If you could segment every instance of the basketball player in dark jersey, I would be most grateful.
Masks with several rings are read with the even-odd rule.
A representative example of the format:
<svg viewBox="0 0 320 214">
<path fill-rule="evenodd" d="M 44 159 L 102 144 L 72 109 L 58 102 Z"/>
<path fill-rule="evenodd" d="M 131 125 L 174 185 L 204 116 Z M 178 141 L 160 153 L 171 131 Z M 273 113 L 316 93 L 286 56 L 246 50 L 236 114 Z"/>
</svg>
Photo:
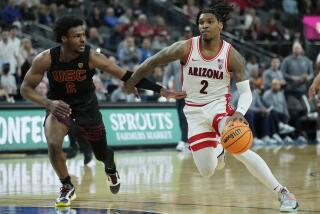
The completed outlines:
<svg viewBox="0 0 320 214">
<path fill-rule="evenodd" d="M 56 40 L 62 45 L 42 52 L 36 56 L 21 85 L 21 93 L 23 97 L 46 108 L 47 110 L 47 116 L 44 125 L 45 134 L 47 141 L 49 158 L 52 165 L 63 186 L 55 203 L 56 206 L 70 206 L 71 201 L 76 198 L 75 191 L 68 172 L 66 164 L 65 156 L 62 150 L 63 139 L 68 132 L 70 124 L 73 123 L 80 127 L 81 135 L 85 136 L 90 143 L 96 158 L 104 163 L 110 191 L 115 194 L 119 191 L 120 185 L 120 180 L 114 160 L 114 152 L 107 146 L 105 129 L 99 109 L 92 78 L 96 68 L 109 73 L 115 77 L 124 81 L 130 78 L 132 72 L 124 70 L 111 62 L 102 54 L 93 51 L 86 44 L 85 30 L 83 20 L 71 16 L 67 16 L 57 20 L 55 26 Z M 167 90 L 146 79 L 142 79 L 136 87 L 152 90 L 159 93 L 163 96 L 169 98 L 184 98 L 184 93 Z M 34 89 L 39 84 L 46 72 L 49 80 L 49 87 L 48 98 L 41 97 Z"/>
</svg>

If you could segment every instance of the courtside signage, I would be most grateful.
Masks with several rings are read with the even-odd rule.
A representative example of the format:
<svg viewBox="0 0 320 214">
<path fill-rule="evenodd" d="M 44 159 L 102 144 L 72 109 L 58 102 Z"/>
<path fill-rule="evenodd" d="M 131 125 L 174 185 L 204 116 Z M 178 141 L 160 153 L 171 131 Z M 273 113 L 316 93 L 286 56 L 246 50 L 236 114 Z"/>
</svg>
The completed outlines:
<svg viewBox="0 0 320 214">
<path fill-rule="evenodd" d="M 181 134 L 177 112 L 176 108 L 122 108 L 118 109 L 101 109 L 107 132 L 108 145 L 132 145 L 155 144 L 168 144 L 172 143 L 176 144 L 180 140 Z"/>
<path fill-rule="evenodd" d="M 179 141 L 181 136 L 177 112 L 175 108 L 163 108 L 153 109 L 128 107 L 130 108 L 111 109 L 113 108 L 100 109 L 105 123 L 107 134 L 108 144 L 116 146 L 154 144 L 164 144 L 175 143 Z M 14 109 L 10 110 L 6 109 L 0 109 L 0 151 L 13 151 L 26 150 L 47 149 L 46 141 L 43 126 L 43 122 L 45 118 L 45 111 L 41 109 Z M 69 146 L 68 137 L 66 137 L 63 147 L 65 148 Z"/>
<path fill-rule="evenodd" d="M 45 111 L 40 109 L 39 110 L 19 109 L 14 109 L 10 110 L 6 109 L 0 109 L 0 151 L 12 151 L 27 150 L 46 149 L 47 147 L 46 140 L 43 127 L 43 123 L 45 118 Z M 66 137 L 63 147 L 69 147 L 68 137 Z"/>
</svg>

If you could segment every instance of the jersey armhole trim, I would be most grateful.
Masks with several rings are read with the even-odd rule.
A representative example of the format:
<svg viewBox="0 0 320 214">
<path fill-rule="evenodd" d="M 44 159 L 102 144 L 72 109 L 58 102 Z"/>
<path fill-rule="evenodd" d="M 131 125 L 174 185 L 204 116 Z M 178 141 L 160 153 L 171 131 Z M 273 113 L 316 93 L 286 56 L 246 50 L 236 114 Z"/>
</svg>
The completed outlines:
<svg viewBox="0 0 320 214">
<path fill-rule="evenodd" d="M 60 48 L 61 47 L 57 46 L 55 47 L 54 47 L 50 49 L 49 50 L 50 58 L 51 62 L 49 68 L 49 70 L 47 72 L 51 71 L 53 68 L 53 64 L 54 66 L 57 62 L 56 61 L 57 57 L 58 59 L 60 54 L 58 54 L 58 52 L 60 53 Z"/>
<path fill-rule="evenodd" d="M 193 46 L 193 38 L 191 38 L 190 41 L 189 49 L 188 52 L 189 52 L 186 58 L 185 60 L 184 58 L 185 63 L 184 64 L 181 60 L 180 63 L 182 66 L 186 66 L 188 63 L 192 54 Z"/>
<path fill-rule="evenodd" d="M 228 67 L 229 63 L 229 61 L 230 51 L 232 46 L 230 43 L 229 46 L 227 50 L 225 64 L 226 62 L 225 66 L 227 73 L 231 74 L 233 72 L 231 71 L 230 71 Z"/>
</svg>

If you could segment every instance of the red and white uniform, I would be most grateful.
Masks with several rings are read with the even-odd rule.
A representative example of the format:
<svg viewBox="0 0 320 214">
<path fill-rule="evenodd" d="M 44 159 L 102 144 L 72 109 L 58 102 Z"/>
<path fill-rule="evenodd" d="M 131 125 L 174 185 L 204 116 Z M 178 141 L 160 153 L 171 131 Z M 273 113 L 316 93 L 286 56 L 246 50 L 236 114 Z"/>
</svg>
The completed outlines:
<svg viewBox="0 0 320 214">
<path fill-rule="evenodd" d="M 225 115 L 232 115 L 234 111 L 230 103 L 231 96 L 230 91 L 230 82 L 231 76 L 227 68 L 228 62 L 228 57 L 231 46 L 228 42 L 224 41 L 218 53 L 212 58 L 207 58 L 200 52 L 200 36 L 192 38 L 189 55 L 186 64 L 182 66 L 182 90 L 186 91 L 187 97 L 185 98 L 186 104 L 184 110 L 188 123 L 188 133 L 189 143 L 193 151 L 196 151 L 202 148 L 211 146 L 216 147 L 218 134 L 218 123 Z"/>
</svg>

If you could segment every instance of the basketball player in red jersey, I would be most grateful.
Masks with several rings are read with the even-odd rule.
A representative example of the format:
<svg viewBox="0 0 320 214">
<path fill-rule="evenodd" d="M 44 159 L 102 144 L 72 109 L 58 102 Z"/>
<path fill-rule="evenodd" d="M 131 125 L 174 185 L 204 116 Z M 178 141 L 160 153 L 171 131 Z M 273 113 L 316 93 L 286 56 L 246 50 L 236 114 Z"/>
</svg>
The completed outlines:
<svg viewBox="0 0 320 214">
<path fill-rule="evenodd" d="M 220 33 L 229 17 L 229 14 L 232 9 L 225 1 L 218 1 L 210 8 L 204 9 L 199 12 L 196 21 L 201 35 L 184 41 L 177 42 L 159 52 L 142 63 L 137 69 L 129 80 L 125 82 L 125 87 L 128 92 L 132 92 L 135 86 L 141 78 L 147 75 L 155 66 L 169 63 L 176 60 L 180 60 L 182 65 L 182 79 L 183 77 L 182 89 L 187 95 L 185 99 L 186 103 L 184 110 L 188 124 L 188 141 L 193 155 L 194 161 L 199 171 L 202 176 L 209 176 L 213 175 L 216 168 L 223 160 L 223 152 L 219 151 L 222 145 L 218 144 L 220 134 L 228 120 L 241 120 L 246 122 L 244 116 L 250 105 L 252 100 L 252 95 L 250 90 L 249 81 L 245 75 L 245 61 L 238 51 L 227 42 L 221 39 Z M 296 211 L 298 208 L 298 204 L 293 194 L 278 182 L 265 162 L 260 156 L 251 150 L 245 152 L 240 154 L 233 154 L 233 156 L 244 164 L 248 169 L 251 174 L 257 178 L 271 190 L 278 194 L 278 198 L 280 202 L 280 211 Z M 230 104 L 230 83 L 231 73 L 233 73 L 240 96 L 236 110 L 234 111 Z"/>
<path fill-rule="evenodd" d="M 86 45 L 86 41 L 84 23 L 81 19 L 71 16 L 67 16 L 57 20 L 55 27 L 56 39 L 61 45 L 42 52 L 36 56 L 21 86 L 21 93 L 23 97 L 46 108 L 47 112 L 44 128 L 48 146 L 48 151 L 50 162 L 54 169 L 62 184 L 59 195 L 55 203 L 56 206 L 70 206 L 71 201 L 76 198 L 75 189 L 71 181 L 66 164 L 65 156 L 62 150 L 63 139 L 69 130 L 70 124 L 77 125 L 80 129 L 81 135 L 87 138 L 90 143 L 96 158 L 104 163 L 105 167 L 105 171 L 110 190 L 114 194 L 118 193 L 120 186 L 120 178 L 118 174 L 114 160 L 114 152 L 107 146 L 106 133 L 95 93 L 95 89 L 92 78 L 96 68 L 109 73 L 119 79 L 126 81 L 132 74 L 132 72 L 124 70 L 111 62 L 102 54 L 95 52 Z M 186 93 L 169 91 L 154 83 L 146 79 L 142 79 L 136 87 L 152 90 L 166 97 L 184 98 Z M 46 72 L 49 82 L 49 89 L 47 99 L 35 92 L 35 88 L 40 82 Z"/>
</svg>

